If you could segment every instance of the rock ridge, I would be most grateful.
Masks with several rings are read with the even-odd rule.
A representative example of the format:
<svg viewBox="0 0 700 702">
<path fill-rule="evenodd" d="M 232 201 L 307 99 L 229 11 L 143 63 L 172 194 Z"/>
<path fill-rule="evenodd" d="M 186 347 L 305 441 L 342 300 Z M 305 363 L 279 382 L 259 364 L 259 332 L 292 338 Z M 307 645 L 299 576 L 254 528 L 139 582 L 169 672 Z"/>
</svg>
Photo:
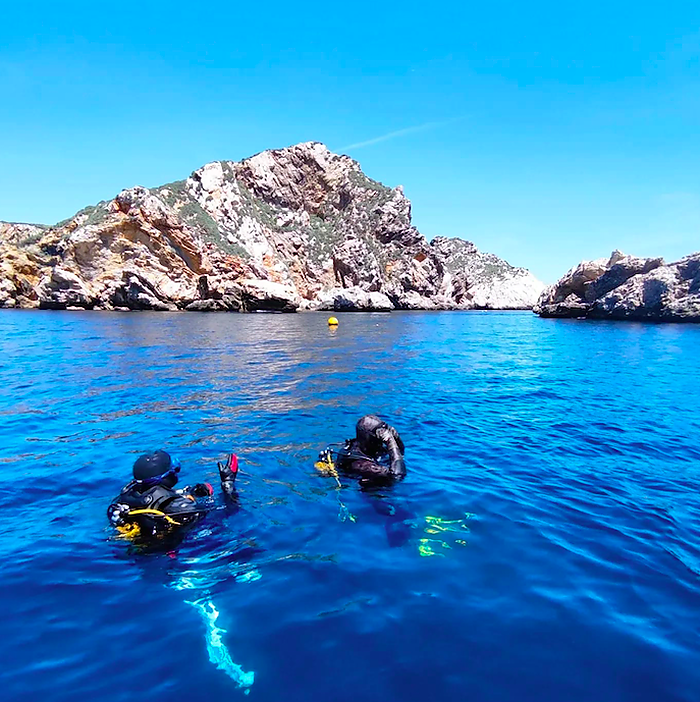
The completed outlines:
<svg viewBox="0 0 700 702">
<path fill-rule="evenodd" d="M 535 313 L 543 317 L 574 317 L 595 319 L 640 320 L 668 322 L 700 322 L 700 252 L 689 255 L 679 261 L 666 264 L 662 258 L 639 258 L 626 255 L 616 249 L 609 258 L 582 262 L 570 270 L 557 282 L 544 290 L 533 309 Z"/>
<path fill-rule="evenodd" d="M 0 307 L 33 307 L 53 309 L 247 311 L 435 309 L 531 309 L 544 286 L 528 270 L 513 267 L 495 255 L 481 252 L 469 241 L 436 237 L 430 243 L 411 223 L 411 204 L 400 187 L 390 188 L 366 176 L 353 158 L 332 153 L 322 143 L 310 142 L 286 148 L 263 152 L 239 162 L 219 161 L 206 164 L 184 180 L 153 188 L 138 186 L 121 191 L 113 200 L 100 202 L 53 226 L 0 223 Z"/>
</svg>

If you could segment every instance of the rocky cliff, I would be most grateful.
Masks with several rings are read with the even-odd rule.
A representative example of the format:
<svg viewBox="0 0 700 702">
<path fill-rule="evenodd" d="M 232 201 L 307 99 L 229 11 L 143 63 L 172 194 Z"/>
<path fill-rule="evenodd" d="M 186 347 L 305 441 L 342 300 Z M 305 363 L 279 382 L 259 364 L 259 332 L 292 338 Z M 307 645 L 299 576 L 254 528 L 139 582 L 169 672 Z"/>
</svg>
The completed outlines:
<svg viewBox="0 0 700 702">
<path fill-rule="evenodd" d="M 582 317 L 600 319 L 646 320 L 665 321 L 700 321 L 700 252 L 688 256 L 677 262 L 666 264 L 662 258 L 637 258 L 615 251 L 610 258 L 583 262 L 571 270 L 561 279 L 542 293 L 533 311 L 543 317 Z"/>
<path fill-rule="evenodd" d="M 280 150 L 267 151 L 240 162 L 212 162 L 193 172 L 188 179 L 151 189 L 136 187 L 122 191 L 114 199 L 84 209 L 71 218 L 52 227 L 0 223 L 0 306 L 53 308 L 186 310 L 409 309 L 531 308 L 544 286 L 526 270 L 513 267 L 494 255 L 480 253 L 472 243 L 458 239 L 435 238 L 430 244 L 411 223 L 411 205 L 400 188 L 391 189 L 365 176 L 355 160 L 332 153 L 320 143 L 307 143 Z"/>
</svg>

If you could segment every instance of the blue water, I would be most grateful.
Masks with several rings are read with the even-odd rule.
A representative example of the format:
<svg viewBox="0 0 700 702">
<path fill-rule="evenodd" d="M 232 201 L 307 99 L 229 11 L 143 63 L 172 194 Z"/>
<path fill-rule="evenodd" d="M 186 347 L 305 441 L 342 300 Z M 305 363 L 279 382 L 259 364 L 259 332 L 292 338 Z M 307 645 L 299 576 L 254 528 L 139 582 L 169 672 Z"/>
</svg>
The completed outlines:
<svg viewBox="0 0 700 702">
<path fill-rule="evenodd" d="M 214 602 L 231 659 L 256 677 L 248 699 L 322 701 L 450 700 L 588 702 L 696 702 L 700 697 L 700 327 L 542 320 L 528 313 L 408 313 L 342 316 L 335 334 L 322 316 L 4 312 L 0 313 L 0 555 L 4 634 L 0 639 L 0 698 L 10 700 L 244 700 L 244 691 L 208 660 L 205 619 L 188 601 Z M 232 449 L 241 456 L 240 513 L 216 512 L 173 553 L 140 556 L 114 537 L 106 522 L 105 507 L 126 481 L 136 455 L 163 446 L 182 460 L 184 482 L 216 481 L 215 461 Z M 397 426 L 407 446 L 408 478 L 379 496 L 362 492 L 354 481 L 320 476 L 312 464 L 325 444 L 351 436 L 358 416 L 377 412 Z M 381 513 L 380 505 L 409 515 L 405 525 Z"/>
</svg>

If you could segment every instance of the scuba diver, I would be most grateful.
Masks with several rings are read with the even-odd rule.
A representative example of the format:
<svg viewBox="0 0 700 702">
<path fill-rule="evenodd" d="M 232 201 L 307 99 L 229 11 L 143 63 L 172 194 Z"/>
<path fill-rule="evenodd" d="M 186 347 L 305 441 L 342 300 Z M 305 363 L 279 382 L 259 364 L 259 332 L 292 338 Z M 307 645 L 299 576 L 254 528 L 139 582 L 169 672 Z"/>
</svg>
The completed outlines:
<svg viewBox="0 0 700 702">
<path fill-rule="evenodd" d="M 360 477 L 361 484 L 384 484 L 403 479 L 406 474 L 404 458 L 405 447 L 401 437 L 395 429 L 375 415 L 365 415 L 356 423 L 356 437 L 345 441 L 340 450 L 327 449 L 319 454 L 319 461 L 333 464 L 333 456 L 337 457 L 333 467 L 346 474 Z"/>
<path fill-rule="evenodd" d="M 389 546 L 394 547 L 406 545 L 415 533 L 419 556 L 443 556 L 457 544 L 464 547 L 467 543 L 462 537 L 469 532 L 467 522 L 473 515 L 465 513 L 463 518 L 451 519 L 433 515 L 418 516 L 396 495 L 390 497 L 389 489 L 406 476 L 406 468 L 404 460 L 404 444 L 396 429 L 374 415 L 366 415 L 356 423 L 356 438 L 347 440 L 342 444 L 331 444 L 319 454 L 315 467 L 321 474 L 334 477 L 338 488 L 339 520 L 356 522 L 356 518 L 340 499 L 340 492 L 344 487 L 339 480 L 341 476 L 359 477 L 360 492 L 366 496 L 375 512 L 385 518 L 384 526 Z M 453 532 L 459 535 L 451 541 L 448 535 Z M 331 448 L 337 445 L 339 449 Z"/>
<path fill-rule="evenodd" d="M 385 529 L 390 546 L 400 546 L 407 542 L 410 535 L 409 521 L 415 516 L 402 506 L 388 501 L 381 490 L 401 480 L 407 475 L 404 457 L 405 446 L 397 430 L 375 415 L 365 415 L 356 423 L 356 438 L 346 440 L 338 450 L 329 447 L 320 453 L 315 466 L 322 474 L 333 476 L 337 482 L 338 488 L 343 489 L 338 476 L 358 477 L 361 491 L 367 494 L 375 512 L 387 518 Z M 341 509 L 338 517 L 343 521 L 348 518 L 352 521 L 356 520 L 338 497 Z"/>
<path fill-rule="evenodd" d="M 107 511 L 108 519 L 121 535 L 136 545 L 141 552 L 165 551 L 172 556 L 172 549 L 180 544 L 186 533 L 215 508 L 212 485 L 201 483 L 175 490 L 181 468 L 179 461 L 161 450 L 139 456 L 133 466 L 133 478 L 110 504 Z M 184 560 L 188 567 L 170 587 L 188 592 L 190 596 L 185 602 L 195 608 L 201 616 L 206 628 L 205 639 L 210 662 L 225 673 L 246 694 L 254 683 L 255 673 L 244 669 L 233 660 L 224 639 L 226 631 L 217 624 L 220 613 L 213 599 L 205 569 L 200 573 L 190 565 L 201 560 L 191 555 Z M 229 511 L 238 511 L 238 500 L 235 483 L 238 472 L 238 460 L 236 454 L 230 454 L 224 463 L 218 463 L 222 491 Z M 253 568 L 235 578 L 239 583 L 257 580 L 261 575 Z"/>
<path fill-rule="evenodd" d="M 187 532 L 214 507 L 212 498 L 215 491 L 209 483 L 200 483 L 174 490 L 181 467 L 179 461 L 163 450 L 141 455 L 133 464 L 133 480 L 126 485 L 108 507 L 107 514 L 109 520 L 122 536 L 142 545 L 152 545 L 166 541 L 168 546 L 179 543 Z M 238 460 L 236 454 L 230 454 L 225 463 L 218 463 L 222 489 L 227 505 L 238 508 L 238 501 L 235 485 L 238 469 Z"/>
</svg>

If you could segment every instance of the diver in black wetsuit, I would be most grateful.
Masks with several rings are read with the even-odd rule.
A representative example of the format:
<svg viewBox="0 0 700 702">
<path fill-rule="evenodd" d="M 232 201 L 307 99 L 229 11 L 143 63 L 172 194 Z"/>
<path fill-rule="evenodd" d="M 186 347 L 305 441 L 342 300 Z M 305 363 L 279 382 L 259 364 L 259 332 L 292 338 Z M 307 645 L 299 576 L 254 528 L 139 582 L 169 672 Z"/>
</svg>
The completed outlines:
<svg viewBox="0 0 700 702">
<path fill-rule="evenodd" d="M 316 468 L 326 475 L 334 475 L 338 481 L 338 473 L 359 478 L 360 490 L 367 495 L 374 510 L 386 518 L 385 528 L 390 546 L 400 546 L 406 543 L 410 536 L 410 521 L 415 515 L 394 500 L 387 500 L 384 488 L 402 480 L 406 474 L 406 468 L 404 460 L 404 443 L 396 430 L 378 417 L 374 415 L 366 415 L 356 423 L 356 437 L 345 441 L 339 450 L 328 448 L 320 453 Z"/>
<path fill-rule="evenodd" d="M 358 475 L 368 481 L 390 481 L 402 479 L 407 473 L 403 456 L 405 449 L 402 439 L 394 428 L 375 415 L 366 415 L 356 423 L 356 437 L 347 441 L 337 454 L 336 464 L 339 470 L 349 474 Z"/>
<path fill-rule="evenodd" d="M 213 507 L 212 498 L 214 491 L 209 483 L 201 483 L 175 490 L 181 464 L 166 452 L 159 450 L 153 453 L 141 455 L 133 465 L 133 480 L 127 484 L 108 507 L 107 516 L 114 527 L 124 536 L 137 543 L 150 544 L 165 541 L 170 545 L 180 541 L 188 530 L 203 518 Z M 236 507 L 238 503 L 235 484 L 238 468 L 237 456 L 230 454 L 225 464 L 218 463 L 222 490 L 229 506 Z"/>
</svg>

